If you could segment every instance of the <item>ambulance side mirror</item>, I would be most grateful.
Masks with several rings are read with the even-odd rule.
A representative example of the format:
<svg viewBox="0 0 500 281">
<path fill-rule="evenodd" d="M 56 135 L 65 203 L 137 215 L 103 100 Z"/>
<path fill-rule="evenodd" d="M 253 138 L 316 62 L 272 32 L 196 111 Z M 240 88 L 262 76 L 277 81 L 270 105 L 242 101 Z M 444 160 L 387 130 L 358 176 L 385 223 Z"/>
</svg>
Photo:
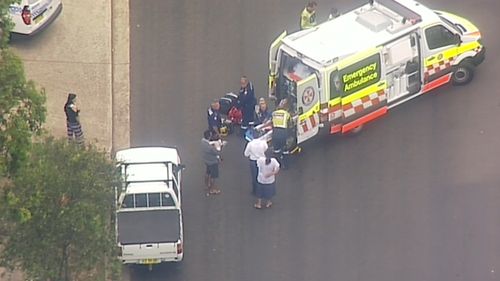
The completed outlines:
<svg viewBox="0 0 500 281">
<path fill-rule="evenodd" d="M 460 46 L 462 42 L 461 38 L 459 34 L 454 34 L 454 39 L 455 45 L 456 43 L 459 47 Z"/>
</svg>

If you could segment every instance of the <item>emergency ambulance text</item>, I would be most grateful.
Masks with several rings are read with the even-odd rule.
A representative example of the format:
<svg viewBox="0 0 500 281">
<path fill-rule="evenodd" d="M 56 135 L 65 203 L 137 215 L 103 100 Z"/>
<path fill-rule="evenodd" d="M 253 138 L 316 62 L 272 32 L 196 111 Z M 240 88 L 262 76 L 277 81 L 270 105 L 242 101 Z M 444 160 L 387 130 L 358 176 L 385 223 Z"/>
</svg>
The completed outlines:
<svg viewBox="0 0 500 281">
<path fill-rule="evenodd" d="M 379 76 L 377 70 L 378 66 L 377 62 L 374 62 L 353 72 L 343 75 L 342 78 L 344 85 L 344 92 L 348 92 L 353 89 L 364 85 L 374 80 L 377 80 Z"/>
</svg>

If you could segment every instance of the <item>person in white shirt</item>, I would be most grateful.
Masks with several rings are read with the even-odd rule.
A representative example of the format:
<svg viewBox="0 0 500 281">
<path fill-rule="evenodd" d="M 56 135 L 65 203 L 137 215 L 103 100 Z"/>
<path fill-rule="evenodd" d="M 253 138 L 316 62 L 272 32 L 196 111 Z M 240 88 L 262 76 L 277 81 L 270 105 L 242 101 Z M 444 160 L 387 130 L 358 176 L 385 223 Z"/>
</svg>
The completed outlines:
<svg viewBox="0 0 500 281">
<path fill-rule="evenodd" d="M 258 174 L 257 178 L 258 184 L 256 191 L 257 201 L 254 205 L 255 208 L 260 209 L 262 208 L 262 202 L 265 198 L 266 202 L 265 208 L 268 208 L 272 206 L 272 198 L 276 195 L 275 179 L 275 175 L 279 172 L 280 168 L 280 164 L 276 159 L 271 157 L 272 152 L 266 152 L 266 157 L 262 157 L 257 160 Z"/>
<path fill-rule="evenodd" d="M 257 180 L 257 166 L 256 162 L 260 157 L 265 157 L 265 153 L 268 149 L 268 145 L 266 141 L 262 139 L 258 138 L 257 134 L 254 134 L 254 139 L 248 142 L 244 151 L 244 156 L 248 158 L 250 163 L 250 169 L 252 181 L 252 194 L 256 196 Z"/>
</svg>

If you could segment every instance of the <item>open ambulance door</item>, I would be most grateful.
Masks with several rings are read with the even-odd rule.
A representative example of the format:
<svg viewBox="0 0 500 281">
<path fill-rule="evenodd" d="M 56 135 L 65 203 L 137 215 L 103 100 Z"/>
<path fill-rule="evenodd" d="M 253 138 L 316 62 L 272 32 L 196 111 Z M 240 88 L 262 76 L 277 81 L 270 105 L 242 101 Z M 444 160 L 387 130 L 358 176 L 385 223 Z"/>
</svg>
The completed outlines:
<svg viewBox="0 0 500 281">
<path fill-rule="evenodd" d="M 269 54 L 269 74 L 268 87 L 269 85 L 268 93 L 269 97 L 275 97 L 276 83 L 277 76 L 278 72 L 278 50 L 282 43 L 282 39 L 287 35 L 287 31 L 283 31 L 283 33 L 273 41 L 270 47 Z"/>
<path fill-rule="evenodd" d="M 309 76 L 297 82 L 297 86 L 296 90 L 297 95 L 296 110 L 298 116 L 297 125 L 297 143 L 301 143 L 317 134 L 319 130 L 319 108 L 320 110 L 319 93 L 320 87 L 319 87 L 317 75 L 314 73 Z"/>
</svg>

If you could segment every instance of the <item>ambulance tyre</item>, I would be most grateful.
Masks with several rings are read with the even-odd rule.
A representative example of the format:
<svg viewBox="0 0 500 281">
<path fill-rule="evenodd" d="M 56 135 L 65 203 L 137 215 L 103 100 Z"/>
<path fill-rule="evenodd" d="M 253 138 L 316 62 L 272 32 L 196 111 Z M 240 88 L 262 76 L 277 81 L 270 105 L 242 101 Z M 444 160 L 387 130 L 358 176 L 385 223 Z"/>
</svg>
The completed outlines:
<svg viewBox="0 0 500 281">
<path fill-rule="evenodd" d="M 466 61 L 461 62 L 455 69 L 452 74 L 452 80 L 454 85 L 464 85 L 468 83 L 473 79 L 474 73 L 474 67 L 472 63 L 466 60 Z"/>
<path fill-rule="evenodd" d="M 360 125 L 354 128 L 349 132 L 351 135 L 355 135 L 361 132 L 363 128 L 363 125 Z"/>
</svg>

